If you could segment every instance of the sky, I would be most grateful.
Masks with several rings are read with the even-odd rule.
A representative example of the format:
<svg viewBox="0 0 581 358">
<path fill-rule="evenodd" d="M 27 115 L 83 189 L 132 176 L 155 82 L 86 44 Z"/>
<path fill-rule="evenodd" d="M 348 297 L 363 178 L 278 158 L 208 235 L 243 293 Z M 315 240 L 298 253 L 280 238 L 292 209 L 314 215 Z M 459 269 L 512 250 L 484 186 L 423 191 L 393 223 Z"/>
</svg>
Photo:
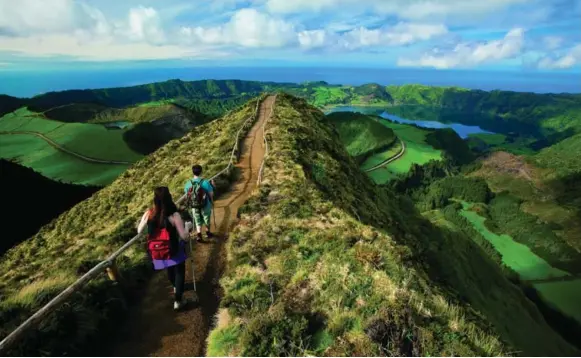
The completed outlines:
<svg viewBox="0 0 581 358">
<path fill-rule="evenodd" d="M 401 68 L 466 69 L 581 72 L 581 0 L 0 0 L 0 70 L 15 70 L 47 68 L 55 64 L 65 64 L 70 67 L 128 65 L 145 62 L 149 65 L 230 65 L 347 66 Z"/>
</svg>

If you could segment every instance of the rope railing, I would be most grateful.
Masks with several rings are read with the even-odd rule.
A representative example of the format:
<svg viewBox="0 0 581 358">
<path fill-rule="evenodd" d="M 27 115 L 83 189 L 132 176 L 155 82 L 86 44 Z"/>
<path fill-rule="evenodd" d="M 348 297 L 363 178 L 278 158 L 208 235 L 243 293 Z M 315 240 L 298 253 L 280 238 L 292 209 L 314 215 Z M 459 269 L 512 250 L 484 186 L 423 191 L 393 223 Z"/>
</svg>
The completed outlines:
<svg viewBox="0 0 581 358">
<path fill-rule="evenodd" d="M 259 171 L 258 176 L 257 185 L 260 185 L 262 182 L 263 172 L 266 161 L 269 154 L 269 146 L 265 131 L 267 123 L 272 116 L 274 112 L 274 104 L 276 101 L 276 96 L 275 94 L 273 105 L 271 106 L 271 110 L 269 115 L 264 122 L 262 127 L 264 144 L 265 146 L 265 152 Z"/>
<path fill-rule="evenodd" d="M 75 293 L 87 283 L 99 275 L 106 270 L 112 280 L 116 277 L 116 271 L 115 260 L 129 248 L 144 237 L 144 233 L 136 235 L 104 260 L 95 266 L 56 296 L 9 334 L 0 342 L 0 352 L 3 352 L 22 337 L 27 331 L 38 324 L 48 315 L 53 312 L 63 304 L 69 297 Z M 237 132 L 235 143 L 233 147 L 228 165 L 214 176 L 209 179 L 212 180 L 226 173 L 231 169 L 235 162 L 236 153 L 240 146 L 240 135 L 245 127 L 250 123 L 252 119 L 256 119 L 260 116 L 258 112 L 261 103 L 266 97 L 263 95 L 257 99 L 254 115 L 249 117 L 243 124 Z M 181 204 L 187 196 L 184 194 L 177 200 L 176 204 Z"/>
</svg>

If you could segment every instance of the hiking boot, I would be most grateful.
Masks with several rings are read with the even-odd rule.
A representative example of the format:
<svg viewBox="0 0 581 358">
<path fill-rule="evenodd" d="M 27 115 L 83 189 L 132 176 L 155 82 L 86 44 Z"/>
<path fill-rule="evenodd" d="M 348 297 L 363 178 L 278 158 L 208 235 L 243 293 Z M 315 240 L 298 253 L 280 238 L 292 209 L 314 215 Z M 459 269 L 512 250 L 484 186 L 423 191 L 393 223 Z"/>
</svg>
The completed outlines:
<svg viewBox="0 0 581 358">
<path fill-rule="evenodd" d="M 197 233 L 196 237 L 196 241 L 198 242 L 202 242 L 203 240 L 202 235 L 201 233 Z"/>
<path fill-rule="evenodd" d="M 180 301 L 174 301 L 174 305 L 173 307 L 175 311 L 179 310 L 184 307 L 186 303 L 185 299 L 181 298 L 183 299 Z"/>
<path fill-rule="evenodd" d="M 211 239 L 215 236 L 209 231 L 207 231 L 206 236 L 208 239 Z"/>
</svg>

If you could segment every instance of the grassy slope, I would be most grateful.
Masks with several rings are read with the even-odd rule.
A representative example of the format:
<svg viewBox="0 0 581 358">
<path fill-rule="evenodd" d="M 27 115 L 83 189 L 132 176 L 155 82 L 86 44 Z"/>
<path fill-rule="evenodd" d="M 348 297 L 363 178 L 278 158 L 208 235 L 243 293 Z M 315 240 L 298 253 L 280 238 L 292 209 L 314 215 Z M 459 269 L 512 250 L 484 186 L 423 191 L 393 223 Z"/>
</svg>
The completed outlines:
<svg viewBox="0 0 581 358">
<path fill-rule="evenodd" d="M 357 113 L 345 112 L 336 112 L 327 116 L 327 118 L 337 130 L 342 141 L 345 145 L 349 154 L 354 157 L 356 161 L 361 163 L 371 156 L 379 152 L 383 152 L 389 150 L 397 139 L 393 131 L 380 123 L 377 119 Z"/>
<path fill-rule="evenodd" d="M 131 150 L 123 138 L 124 130 L 109 130 L 101 125 L 78 123 L 64 123 L 45 119 L 40 115 L 23 108 L 0 117 L 0 131 L 29 131 L 42 133 L 63 147 L 79 154 L 98 159 L 105 160 L 134 162 L 140 159 L 141 155 Z M 115 165 L 90 163 L 55 149 L 44 140 L 35 136 L 27 134 L 0 135 L 0 157 L 17 161 L 21 164 L 35 170 L 52 179 L 79 184 L 106 185 L 130 166 L 126 165 Z"/>
<path fill-rule="evenodd" d="M 521 210 L 536 216 L 544 222 L 549 223 L 556 234 L 577 250 L 581 252 L 581 187 L 581 135 L 576 135 L 543 150 L 535 156 L 528 157 L 517 157 L 501 152 L 493 155 L 484 160 L 484 167 L 472 174 L 485 178 L 493 191 L 498 192 L 506 191 L 522 201 Z M 524 168 L 530 178 L 525 176 L 515 168 Z"/>
<path fill-rule="evenodd" d="M 561 178 L 575 174 L 581 173 L 581 134 L 577 134 L 554 145 L 544 149 L 534 157 L 534 163 L 543 168 L 551 169 L 550 178 Z"/>
<path fill-rule="evenodd" d="M 91 123 L 106 123 L 122 121 L 133 123 L 137 123 L 150 122 L 168 117 L 181 115 L 183 110 L 181 108 L 170 103 L 147 102 L 142 104 L 122 109 L 112 109 L 103 111 L 90 120 Z"/>
<path fill-rule="evenodd" d="M 414 164 L 424 164 L 432 160 L 441 160 L 441 151 L 434 148 L 426 142 L 426 137 L 429 131 L 412 126 L 390 122 L 382 119 L 381 123 L 395 132 L 398 138 L 405 142 L 406 148 L 406 152 L 401 158 L 385 167 L 377 170 L 370 173 L 371 178 L 378 184 L 383 184 L 401 174 L 407 173 Z"/>
<path fill-rule="evenodd" d="M 574 354 L 574 350 L 547 326 L 534 306 L 504 278 L 499 269 L 466 237 L 437 229 L 419 215 L 410 202 L 374 185 L 357 167 L 321 114 L 303 101 L 279 95 L 275 115 L 268 128 L 273 160 L 267 160 L 264 185 L 242 209 L 241 223 L 232 234 L 229 244 L 229 270 L 221 282 L 225 291 L 217 327 L 209 337 L 209 355 L 456 355 L 505 355 L 512 349 L 500 343 L 479 314 L 472 310 L 467 304 L 480 311 L 494 326 L 497 332 L 517 350 L 536 355 Z"/>
<path fill-rule="evenodd" d="M 246 119 L 254 114 L 255 101 L 221 119 L 195 129 L 182 139 L 172 141 L 151 155 L 140 161 L 111 184 L 94 195 L 61 215 L 56 220 L 42 228 L 36 235 L 9 251 L 0 261 L 0 319 L 3 323 L 0 329 L 0 336 L 4 336 L 18 324 L 77 277 L 117 248 L 134 235 L 136 222 L 144 209 L 150 204 L 152 188 L 158 185 L 168 185 L 177 199 L 186 180 L 191 174 L 190 169 L 194 161 L 202 164 L 209 176 L 227 166 L 236 133 Z M 115 326 L 115 320 L 123 311 L 124 299 L 120 292 L 103 276 L 74 296 L 70 305 L 65 306 L 41 326 L 42 330 L 20 342 L 12 353 L 20 355 L 38 355 L 38 349 L 55 354 L 73 353 L 92 340 L 93 335 L 103 333 Z M 143 248 L 135 246 L 126 253 L 118 263 L 128 289 L 150 274 L 149 267 Z M 223 190 L 228 181 L 222 180 L 217 183 Z M 103 322 L 109 323 L 108 329 L 100 326 Z M 199 140 L 204 140 L 205 146 L 199 147 Z"/>
</svg>

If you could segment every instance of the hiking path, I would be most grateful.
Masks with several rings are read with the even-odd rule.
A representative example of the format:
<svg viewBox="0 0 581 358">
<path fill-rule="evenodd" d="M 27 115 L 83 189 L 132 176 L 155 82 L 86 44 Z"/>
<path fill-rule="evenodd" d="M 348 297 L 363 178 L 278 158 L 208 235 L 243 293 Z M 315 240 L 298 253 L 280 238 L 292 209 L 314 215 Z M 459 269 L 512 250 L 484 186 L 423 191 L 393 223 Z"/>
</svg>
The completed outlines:
<svg viewBox="0 0 581 358">
<path fill-rule="evenodd" d="M 118 334 L 111 353 L 114 356 L 205 356 L 206 340 L 214 322 L 214 317 L 218 309 L 221 295 L 219 280 L 225 269 L 226 259 L 225 243 L 232 228 L 236 225 L 238 209 L 243 205 L 257 185 L 259 170 L 265 154 L 263 126 L 272 113 L 276 96 L 269 96 L 260 104 L 259 117 L 242 143 L 240 160 L 236 166 L 240 172 L 238 180 L 232 185 L 231 190 L 217 197 L 214 205 L 216 228 L 212 217 L 212 229 L 216 234 L 215 238 L 194 245 L 194 263 L 197 291 L 193 291 L 191 259 L 186 262 L 186 290 L 184 295 L 189 301 L 185 308 L 177 312 L 173 310 L 173 291 L 165 270 L 156 272 L 144 292 L 144 296 L 136 306 L 130 309 L 126 322 Z M 198 302 L 190 302 L 197 294 Z"/>
</svg>

